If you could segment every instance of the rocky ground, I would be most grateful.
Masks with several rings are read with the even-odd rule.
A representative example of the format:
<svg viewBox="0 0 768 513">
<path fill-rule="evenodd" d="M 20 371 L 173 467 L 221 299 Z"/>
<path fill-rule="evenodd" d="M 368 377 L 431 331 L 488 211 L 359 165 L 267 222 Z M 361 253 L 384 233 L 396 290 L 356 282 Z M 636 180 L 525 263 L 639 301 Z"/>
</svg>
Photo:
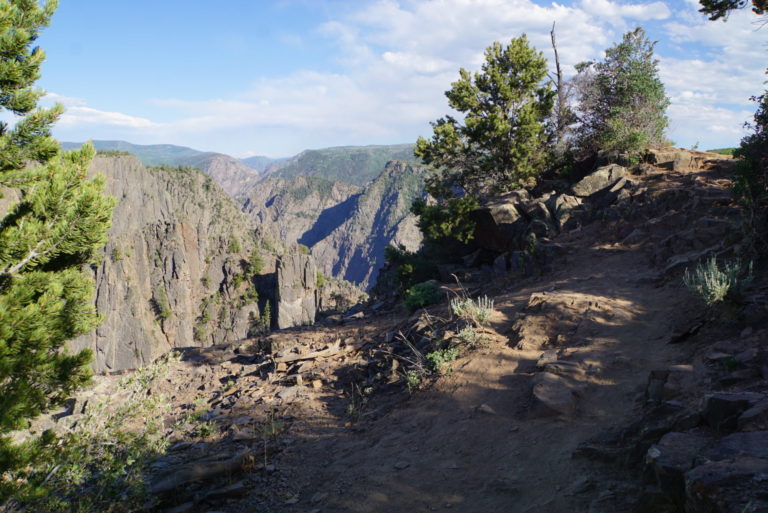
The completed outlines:
<svg viewBox="0 0 768 513">
<path fill-rule="evenodd" d="M 465 512 L 623 512 L 638 511 L 747 512 L 768 511 L 765 481 L 768 474 L 768 354 L 763 343 L 768 323 L 766 281 L 758 276 L 739 307 L 708 309 L 682 285 L 682 271 L 708 253 L 730 255 L 738 242 L 738 210 L 729 199 L 728 161 L 715 161 L 713 155 L 685 153 L 657 159 L 656 165 L 642 164 L 618 178 L 603 172 L 612 183 L 588 190 L 578 203 L 600 208 L 580 208 L 546 241 L 548 264 L 526 277 L 489 267 L 480 272 L 481 281 L 445 288 L 446 294 L 489 294 L 496 308 L 480 339 L 440 373 L 409 390 L 403 378 L 429 340 L 454 338 L 458 327 L 446 304 L 412 314 L 385 304 L 312 327 L 283 330 L 263 339 L 187 351 L 150 390 L 171 397 L 165 423 L 169 428 L 191 412 L 210 426 L 194 435 L 177 433 L 168 453 L 154 462 L 148 482 L 157 510 L 168 512 L 420 512 L 449 510 Z M 98 393 L 108 395 L 117 377 L 103 378 Z"/>
</svg>

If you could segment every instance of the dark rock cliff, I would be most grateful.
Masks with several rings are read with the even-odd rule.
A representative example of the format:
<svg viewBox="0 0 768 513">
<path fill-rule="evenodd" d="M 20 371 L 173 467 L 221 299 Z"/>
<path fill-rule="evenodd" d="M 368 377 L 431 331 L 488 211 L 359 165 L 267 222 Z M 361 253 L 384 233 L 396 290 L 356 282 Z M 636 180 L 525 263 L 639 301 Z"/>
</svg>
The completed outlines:
<svg viewBox="0 0 768 513">
<path fill-rule="evenodd" d="M 263 318 L 264 299 L 275 295 L 273 290 L 256 290 L 255 273 L 275 273 L 277 257 L 283 250 L 261 236 L 257 224 L 242 212 L 211 179 L 198 171 L 187 168 L 146 168 L 134 156 L 97 157 L 92 164 L 92 172 L 106 175 L 107 192 L 118 199 L 103 260 L 94 271 L 97 289 L 95 303 L 104 320 L 94 332 L 71 341 L 72 349 L 90 348 L 95 352 L 94 369 L 99 373 L 139 367 L 175 347 L 204 346 L 245 338 L 256 326 L 262 326 L 269 321 Z M 280 302 L 271 304 L 272 315 L 278 315 Z M 315 298 L 313 282 L 304 293 Z"/>
</svg>

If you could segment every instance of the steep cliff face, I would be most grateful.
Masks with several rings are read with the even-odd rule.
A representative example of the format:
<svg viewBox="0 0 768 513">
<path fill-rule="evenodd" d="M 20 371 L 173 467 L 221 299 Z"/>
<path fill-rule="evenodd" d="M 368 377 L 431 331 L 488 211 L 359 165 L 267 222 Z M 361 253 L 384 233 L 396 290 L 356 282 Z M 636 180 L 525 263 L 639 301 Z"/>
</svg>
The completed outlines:
<svg viewBox="0 0 768 513">
<path fill-rule="evenodd" d="M 252 331 L 271 323 L 263 314 L 265 299 L 260 301 L 255 285 L 257 274 L 275 274 L 277 256 L 281 251 L 261 236 L 254 221 L 243 213 L 210 178 L 196 170 L 185 168 L 146 168 L 133 156 L 96 157 L 91 172 L 105 174 L 107 181 L 107 191 L 118 199 L 103 260 L 94 272 L 97 287 L 95 303 L 104 320 L 95 331 L 70 342 L 73 349 L 91 348 L 95 353 L 94 369 L 99 372 L 122 370 L 141 366 L 175 347 L 202 346 L 245 338 Z M 276 294 L 268 289 L 261 294 L 266 298 Z M 279 311 L 280 304 L 271 304 L 271 311 Z M 314 298 L 314 283 L 312 289 L 303 292 Z"/>
<path fill-rule="evenodd" d="M 247 193 L 243 209 L 278 238 L 287 243 L 297 242 L 309 247 L 322 273 L 328 276 L 335 276 L 355 283 L 366 289 L 372 286 L 378 270 L 384 263 L 384 249 L 391 244 L 401 244 L 410 249 L 417 249 L 421 242 L 421 236 L 415 224 L 415 218 L 409 211 L 412 200 L 423 192 L 424 168 L 402 161 L 391 161 L 375 179 L 362 188 L 357 186 L 310 176 L 301 176 L 291 179 L 269 178 L 253 186 Z"/>
<path fill-rule="evenodd" d="M 384 249 L 391 244 L 404 246 L 411 251 L 417 249 L 421 243 L 422 237 L 416 225 L 416 218 L 410 211 L 411 202 L 423 192 L 424 168 L 400 161 L 390 161 L 384 171 L 360 193 L 350 198 L 342 215 L 334 216 L 322 214 L 311 228 L 302 235 L 299 242 L 308 246 L 323 272 L 359 284 L 366 290 L 372 286 L 378 270 L 384 265 Z"/>
<path fill-rule="evenodd" d="M 318 177 L 300 177 L 293 179 L 268 178 L 247 190 L 240 199 L 243 203 L 243 211 L 250 215 L 282 241 L 289 243 L 297 242 L 306 231 L 311 229 L 318 218 L 324 215 L 342 215 L 348 209 L 347 200 L 362 189 L 358 186 L 337 182 L 332 182 Z"/>
</svg>

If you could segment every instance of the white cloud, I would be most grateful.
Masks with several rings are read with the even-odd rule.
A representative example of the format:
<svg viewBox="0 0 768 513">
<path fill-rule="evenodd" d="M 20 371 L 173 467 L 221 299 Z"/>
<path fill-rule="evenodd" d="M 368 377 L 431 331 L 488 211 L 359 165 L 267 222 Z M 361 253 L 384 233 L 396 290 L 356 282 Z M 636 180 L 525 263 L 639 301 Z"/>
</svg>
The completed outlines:
<svg viewBox="0 0 768 513">
<path fill-rule="evenodd" d="M 86 104 L 85 99 L 66 96 L 51 92 L 47 92 L 42 99 L 44 101 L 54 103 L 60 103 L 66 106 L 83 106 Z"/>
<path fill-rule="evenodd" d="M 88 124 L 93 125 L 101 125 L 139 129 L 142 129 L 159 126 L 160 125 L 147 119 L 129 115 L 124 113 L 104 111 L 84 106 L 69 106 L 58 123 L 63 127 Z"/>
<path fill-rule="evenodd" d="M 573 65 L 583 60 L 600 58 L 604 49 L 620 39 L 622 33 L 645 21 L 653 39 L 669 40 L 660 56 L 660 72 L 672 101 L 670 110 L 672 138 L 685 145 L 703 139 L 698 133 L 735 142 L 742 135 L 741 125 L 753 109 L 745 100 L 759 90 L 763 77 L 766 34 L 755 32 L 754 17 L 746 9 L 733 15 L 727 24 L 710 22 L 696 12 L 698 5 L 694 0 L 683 2 L 626 2 L 606 0 L 581 0 L 569 6 L 556 3 L 540 5 L 530 0 L 376 0 L 363 3 L 319 26 L 316 31 L 333 42 L 337 51 L 335 72 L 296 70 L 283 76 L 255 79 L 251 88 L 233 97 L 218 97 L 214 89 L 210 99 L 194 101 L 170 99 L 154 100 L 150 104 L 170 121 L 157 123 L 142 117 L 93 109 L 74 99 L 59 99 L 70 107 L 61 124 L 101 124 L 133 131 L 140 137 L 154 137 L 156 141 L 193 145 L 195 141 L 223 152 L 286 155 L 305 148 L 325 145 L 404 142 L 429 133 L 428 123 L 448 112 L 444 92 L 458 76 L 458 68 L 477 69 L 482 62 L 483 50 L 494 40 L 506 42 L 522 33 L 553 62 L 548 31 L 556 21 L 559 54 L 566 73 L 573 74 Z M 309 44 L 285 33 L 280 36 L 297 44 Z"/>
<path fill-rule="evenodd" d="M 609 20 L 615 23 L 623 21 L 625 18 L 636 21 L 663 20 L 670 17 L 671 12 L 665 3 L 659 1 L 646 4 L 624 4 L 607 0 L 582 0 L 581 6 L 584 11 L 598 18 Z"/>
</svg>

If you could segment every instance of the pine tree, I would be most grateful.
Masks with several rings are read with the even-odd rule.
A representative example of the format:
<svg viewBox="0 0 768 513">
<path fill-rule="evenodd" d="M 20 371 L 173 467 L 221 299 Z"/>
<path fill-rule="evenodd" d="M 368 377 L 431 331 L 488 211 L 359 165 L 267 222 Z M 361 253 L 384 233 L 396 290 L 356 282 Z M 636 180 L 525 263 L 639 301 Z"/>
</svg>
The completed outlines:
<svg viewBox="0 0 768 513">
<path fill-rule="evenodd" d="M 730 11 L 742 8 L 750 4 L 750 0 L 700 0 L 699 4 L 703 7 L 698 11 L 708 15 L 710 20 L 716 20 L 721 18 L 725 21 L 729 15 Z M 752 10 L 756 15 L 766 15 L 768 12 L 768 0 L 751 0 Z"/>
<path fill-rule="evenodd" d="M 553 108 L 554 94 L 546 80 L 547 74 L 547 60 L 529 44 L 527 37 L 514 38 L 506 48 L 497 42 L 485 50 L 485 61 L 480 72 L 472 74 L 464 69 L 460 69 L 460 77 L 446 93 L 451 108 L 464 114 L 463 124 L 449 115 L 432 123 L 433 135 L 431 141 L 420 137 L 417 142 L 415 152 L 424 162 L 440 169 L 441 173 L 431 183 L 431 192 L 438 196 L 447 195 L 457 187 L 470 195 L 492 194 L 506 191 L 519 186 L 542 170 L 543 146 L 547 139 L 544 123 Z"/>
<path fill-rule="evenodd" d="M 0 0 L 0 107 L 22 118 L 11 128 L 5 123 L 0 124 L 0 190 L 12 200 L 10 206 L 0 213 L 0 435 L 24 426 L 26 422 L 53 406 L 61 404 L 74 390 L 89 380 L 90 351 L 69 354 L 63 346 L 66 341 L 94 328 L 99 319 L 90 301 L 93 294 L 93 284 L 86 266 L 97 262 L 111 222 L 113 199 L 103 195 L 103 179 L 86 180 L 86 172 L 95 152 L 89 143 L 79 151 L 61 154 L 57 143 L 50 135 L 51 127 L 63 111 L 60 105 L 48 110 L 36 106 L 44 92 L 32 86 L 38 77 L 45 53 L 33 45 L 41 28 L 47 26 L 57 5 L 56 0 L 48 0 L 42 6 L 35 0 Z M 20 454 L 4 436 L 0 441 L 0 470 L 14 467 Z"/>
<path fill-rule="evenodd" d="M 624 153 L 638 153 L 650 145 L 662 145 L 665 140 L 664 133 L 669 121 L 665 113 L 669 103 L 663 84 L 658 75 L 658 61 L 654 59 L 654 43 L 649 41 L 643 29 L 639 27 L 624 35 L 622 42 L 606 50 L 605 60 L 601 62 L 586 62 L 576 66 L 580 76 L 576 78 L 580 89 L 580 125 L 578 146 L 585 155 L 600 150 L 616 151 Z"/>
</svg>

